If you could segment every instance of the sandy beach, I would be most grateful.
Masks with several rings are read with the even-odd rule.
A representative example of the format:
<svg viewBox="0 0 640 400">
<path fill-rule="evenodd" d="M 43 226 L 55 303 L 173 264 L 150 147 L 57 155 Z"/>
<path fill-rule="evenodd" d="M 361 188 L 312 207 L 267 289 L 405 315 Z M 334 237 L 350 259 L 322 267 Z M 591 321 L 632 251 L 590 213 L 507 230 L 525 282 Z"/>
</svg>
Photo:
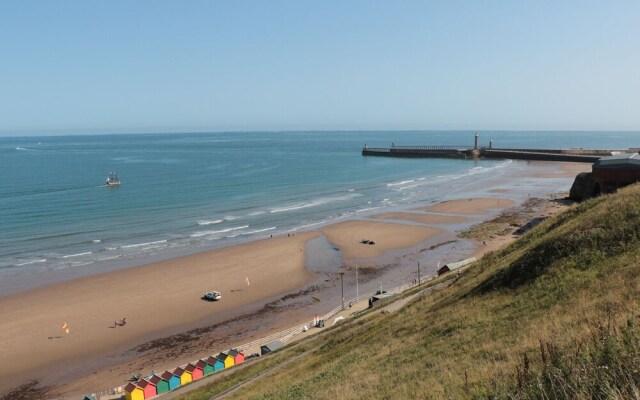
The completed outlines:
<svg viewBox="0 0 640 400">
<path fill-rule="evenodd" d="M 364 269 L 361 284 L 362 290 L 376 288 L 379 280 L 400 282 L 412 278 L 403 262 L 412 263 L 428 248 L 441 250 L 448 259 L 481 254 L 514 240 L 513 236 L 492 238 L 484 247 L 477 242 L 460 247 L 461 239 L 455 239 L 453 227 L 476 224 L 518 204 L 501 191 L 498 197 L 461 198 L 435 203 L 405 211 L 395 211 L 328 225 L 316 230 L 271 238 L 136 267 L 85 277 L 0 298 L 3 317 L 0 321 L 0 356 L 4 362 L 0 364 L 0 394 L 35 379 L 40 386 L 51 387 L 51 397 L 78 395 L 122 385 L 133 372 L 160 371 L 309 320 L 311 315 L 334 307 L 339 283 L 337 272 L 355 262 L 373 266 L 368 282 Z M 335 265 L 335 272 L 314 272 L 305 267 L 306 253 L 305 244 L 322 235 L 341 253 L 343 265 Z M 222 293 L 222 301 L 212 303 L 201 300 L 202 293 L 215 289 Z M 395 263 L 381 265 L 381 258 L 395 253 Z M 124 316 L 127 321 L 126 327 L 113 325 Z M 353 277 L 345 278 L 347 286 L 353 288 Z M 434 260 L 430 269 L 425 266 L 426 273 L 435 273 Z M 363 239 L 373 241 L 373 245 L 362 243 Z M 62 329 L 66 322 L 69 334 Z"/>
</svg>

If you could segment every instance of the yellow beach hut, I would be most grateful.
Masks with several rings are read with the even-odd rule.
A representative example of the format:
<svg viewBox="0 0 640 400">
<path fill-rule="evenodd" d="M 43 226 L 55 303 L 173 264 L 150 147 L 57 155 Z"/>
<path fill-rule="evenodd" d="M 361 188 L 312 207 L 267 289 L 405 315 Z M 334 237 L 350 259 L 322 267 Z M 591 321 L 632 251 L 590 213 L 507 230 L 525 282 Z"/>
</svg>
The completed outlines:
<svg viewBox="0 0 640 400">
<path fill-rule="evenodd" d="M 143 389 L 136 385 L 132 383 L 128 383 L 124 388 L 125 392 L 125 399 L 128 400 L 144 400 L 145 398 Z"/>
<path fill-rule="evenodd" d="M 191 382 L 193 381 L 192 376 L 190 372 L 182 368 L 178 367 L 173 372 L 173 374 L 179 377 L 181 386 L 182 386 Z"/>
<path fill-rule="evenodd" d="M 229 368 L 235 365 L 235 361 L 233 357 L 223 352 L 216 357 L 224 363 L 224 369 Z"/>
</svg>

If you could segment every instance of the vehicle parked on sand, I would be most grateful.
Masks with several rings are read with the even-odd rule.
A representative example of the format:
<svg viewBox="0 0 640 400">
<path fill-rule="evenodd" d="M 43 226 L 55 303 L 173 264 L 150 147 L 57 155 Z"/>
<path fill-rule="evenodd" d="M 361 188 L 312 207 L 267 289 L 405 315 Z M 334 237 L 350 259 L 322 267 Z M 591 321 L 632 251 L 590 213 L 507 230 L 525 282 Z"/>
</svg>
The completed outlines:
<svg viewBox="0 0 640 400">
<path fill-rule="evenodd" d="M 219 292 L 215 291 L 212 291 L 205 293 L 202 298 L 203 300 L 212 301 L 216 301 L 221 299 L 221 295 Z"/>
</svg>

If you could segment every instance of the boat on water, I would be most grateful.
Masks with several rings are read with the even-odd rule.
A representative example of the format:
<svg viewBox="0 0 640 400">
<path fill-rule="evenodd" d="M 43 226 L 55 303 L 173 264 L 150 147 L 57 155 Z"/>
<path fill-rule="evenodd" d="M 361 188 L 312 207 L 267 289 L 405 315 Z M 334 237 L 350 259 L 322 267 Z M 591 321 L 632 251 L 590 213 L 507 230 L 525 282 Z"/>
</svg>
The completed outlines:
<svg viewBox="0 0 640 400">
<path fill-rule="evenodd" d="M 119 178 L 115 172 L 112 172 L 107 178 L 105 182 L 105 185 L 108 186 L 116 186 L 121 184 L 120 178 Z"/>
</svg>

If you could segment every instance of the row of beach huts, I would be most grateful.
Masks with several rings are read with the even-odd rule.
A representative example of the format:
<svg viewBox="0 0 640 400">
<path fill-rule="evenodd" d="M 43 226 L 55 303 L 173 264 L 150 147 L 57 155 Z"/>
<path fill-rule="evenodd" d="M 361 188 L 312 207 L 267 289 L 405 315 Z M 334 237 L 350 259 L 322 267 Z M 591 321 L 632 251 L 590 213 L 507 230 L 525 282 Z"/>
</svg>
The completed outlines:
<svg viewBox="0 0 640 400">
<path fill-rule="evenodd" d="M 226 352 L 222 352 L 215 356 L 212 355 L 178 368 L 158 374 L 154 373 L 149 376 L 127 384 L 124 388 L 126 400 L 145 400 L 153 398 L 159 395 L 173 390 L 209 375 L 215 372 L 230 368 L 246 361 L 244 353 L 236 349 L 232 349 Z M 275 350 L 283 346 L 282 342 L 276 341 L 260 347 L 262 355 Z"/>
</svg>

